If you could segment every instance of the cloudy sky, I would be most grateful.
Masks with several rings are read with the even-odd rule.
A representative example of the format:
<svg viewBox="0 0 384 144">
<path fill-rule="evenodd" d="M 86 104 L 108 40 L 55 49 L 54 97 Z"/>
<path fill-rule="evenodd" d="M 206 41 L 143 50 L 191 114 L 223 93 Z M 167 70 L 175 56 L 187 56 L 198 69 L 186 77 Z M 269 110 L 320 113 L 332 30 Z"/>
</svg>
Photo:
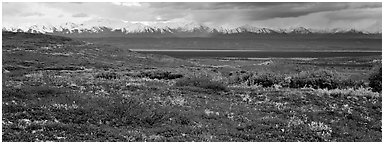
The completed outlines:
<svg viewBox="0 0 384 144">
<path fill-rule="evenodd" d="M 247 24 L 262 27 L 276 28 L 305 27 L 318 29 L 335 28 L 353 28 L 372 32 L 381 31 L 382 19 L 382 6 L 380 2 L 372 3 L 328 3 L 324 2 L 318 3 L 263 3 L 259 2 L 247 3 L 221 3 L 217 2 L 195 3 L 174 3 L 170 2 L 162 3 L 121 3 L 117 2 L 105 3 L 96 2 L 82 3 L 3 3 L 2 8 L 3 16 L 2 21 L 4 25 L 46 24 L 59 24 L 67 22 L 72 22 L 79 23 L 93 19 L 98 19 L 102 18 L 122 21 L 165 22 L 194 22 L 212 26 L 234 27 Z"/>
</svg>

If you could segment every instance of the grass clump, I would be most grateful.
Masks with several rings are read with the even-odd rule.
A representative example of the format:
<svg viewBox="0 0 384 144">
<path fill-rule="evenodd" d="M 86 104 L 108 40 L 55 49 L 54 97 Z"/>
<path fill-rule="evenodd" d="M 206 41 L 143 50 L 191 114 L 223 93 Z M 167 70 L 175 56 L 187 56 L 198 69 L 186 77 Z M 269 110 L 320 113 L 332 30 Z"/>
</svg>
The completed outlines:
<svg viewBox="0 0 384 144">
<path fill-rule="evenodd" d="M 227 90 L 227 86 L 223 83 L 218 81 L 214 81 L 210 78 L 207 76 L 195 76 L 197 75 L 190 77 L 185 77 L 176 81 L 175 85 L 180 87 L 185 86 L 189 86 L 196 87 L 213 90 L 216 91 L 223 91 Z"/>
</svg>

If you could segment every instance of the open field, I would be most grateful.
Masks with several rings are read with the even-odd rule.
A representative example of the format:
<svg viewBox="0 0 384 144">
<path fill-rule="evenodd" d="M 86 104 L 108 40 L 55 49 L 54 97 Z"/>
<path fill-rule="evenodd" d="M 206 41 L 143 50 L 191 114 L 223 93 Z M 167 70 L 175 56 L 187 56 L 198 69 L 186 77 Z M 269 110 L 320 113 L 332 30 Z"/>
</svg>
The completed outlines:
<svg viewBox="0 0 384 144">
<path fill-rule="evenodd" d="M 323 51 L 382 51 L 381 47 L 382 43 L 381 39 L 381 35 L 363 35 L 358 37 L 338 36 L 327 35 L 318 37 L 305 35 L 299 36 L 294 36 L 272 37 L 264 36 L 256 37 L 258 36 L 246 37 L 231 37 L 195 38 L 127 38 L 121 37 L 99 38 L 79 38 L 79 40 L 90 41 L 88 42 L 103 44 L 109 44 L 119 48 L 132 49 L 146 49 L 161 50 L 165 49 L 176 50 L 256 50 L 279 51 L 312 51 L 316 50 Z"/>
<path fill-rule="evenodd" d="M 376 56 L 380 56 L 382 51 L 263 51 L 231 50 L 136 50 L 131 50 L 142 53 L 167 55 L 174 57 L 183 59 L 188 58 L 234 58 L 232 59 L 241 58 L 280 58 L 313 58 L 336 57 L 353 57 Z"/>
<path fill-rule="evenodd" d="M 2 107 L 2 142 L 15 141 L 165 141 L 248 141 L 314 141 L 321 142 L 325 141 L 350 142 L 354 141 L 375 142 L 382 141 L 382 125 L 381 56 L 302 59 L 280 58 L 263 58 L 259 59 L 203 58 L 179 59 L 167 56 L 134 52 L 118 47 L 74 40 L 67 38 L 39 34 L 11 33 L 3 32 Z"/>
</svg>

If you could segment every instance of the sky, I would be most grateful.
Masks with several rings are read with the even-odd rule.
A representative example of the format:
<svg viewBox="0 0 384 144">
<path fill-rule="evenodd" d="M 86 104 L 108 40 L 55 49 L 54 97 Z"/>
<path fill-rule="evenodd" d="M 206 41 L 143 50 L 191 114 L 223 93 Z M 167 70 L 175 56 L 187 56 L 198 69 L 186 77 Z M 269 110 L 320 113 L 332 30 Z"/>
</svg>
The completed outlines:
<svg viewBox="0 0 384 144">
<path fill-rule="evenodd" d="M 121 21 L 148 22 L 182 22 L 187 23 L 192 22 L 202 24 L 209 26 L 224 27 L 235 27 L 245 25 L 270 28 L 285 28 L 304 27 L 316 29 L 326 29 L 339 28 L 348 29 L 352 28 L 370 32 L 381 32 L 382 19 L 382 4 L 378 2 L 359 3 L 355 2 L 349 3 L 341 2 L 337 3 L 325 2 L 321 2 L 317 3 L 313 2 L 308 3 L 292 2 L 275 2 L 271 3 L 261 2 L 241 2 L 237 3 L 219 2 L 145 2 L 141 3 L 135 2 L 79 2 L 71 3 L 67 2 L 45 3 L 31 2 L 33 3 L 9 2 L 2 2 L 2 21 L 3 25 L 20 25 L 43 24 L 50 24 L 55 25 L 69 22 L 80 23 L 94 19 L 107 19 Z"/>
</svg>

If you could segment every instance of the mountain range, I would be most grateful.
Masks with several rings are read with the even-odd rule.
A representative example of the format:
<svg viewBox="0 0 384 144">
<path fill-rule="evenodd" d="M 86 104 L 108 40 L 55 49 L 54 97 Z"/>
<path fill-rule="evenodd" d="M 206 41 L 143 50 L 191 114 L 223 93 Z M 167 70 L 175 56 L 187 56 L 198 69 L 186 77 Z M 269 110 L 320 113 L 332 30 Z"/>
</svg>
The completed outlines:
<svg viewBox="0 0 384 144">
<path fill-rule="evenodd" d="M 148 35 L 146 36 L 155 35 L 171 36 L 182 37 L 202 37 L 216 35 L 246 34 L 293 34 L 297 35 L 320 34 L 359 34 L 363 35 L 374 34 L 381 34 L 381 32 L 373 33 L 366 32 L 353 29 L 347 29 L 337 28 L 321 30 L 302 27 L 295 27 L 287 29 L 278 29 L 258 27 L 249 25 L 245 25 L 243 26 L 230 28 L 206 26 L 206 25 L 190 22 L 191 23 L 183 22 L 137 22 L 119 21 L 103 19 L 95 19 L 80 23 L 75 23 L 69 22 L 58 25 L 45 25 L 37 24 L 18 26 L 3 25 L 2 31 L 22 32 L 35 33 L 39 33 L 68 36 L 73 37 L 87 37 L 91 36 L 106 37 L 122 37 L 132 35 Z"/>
</svg>

